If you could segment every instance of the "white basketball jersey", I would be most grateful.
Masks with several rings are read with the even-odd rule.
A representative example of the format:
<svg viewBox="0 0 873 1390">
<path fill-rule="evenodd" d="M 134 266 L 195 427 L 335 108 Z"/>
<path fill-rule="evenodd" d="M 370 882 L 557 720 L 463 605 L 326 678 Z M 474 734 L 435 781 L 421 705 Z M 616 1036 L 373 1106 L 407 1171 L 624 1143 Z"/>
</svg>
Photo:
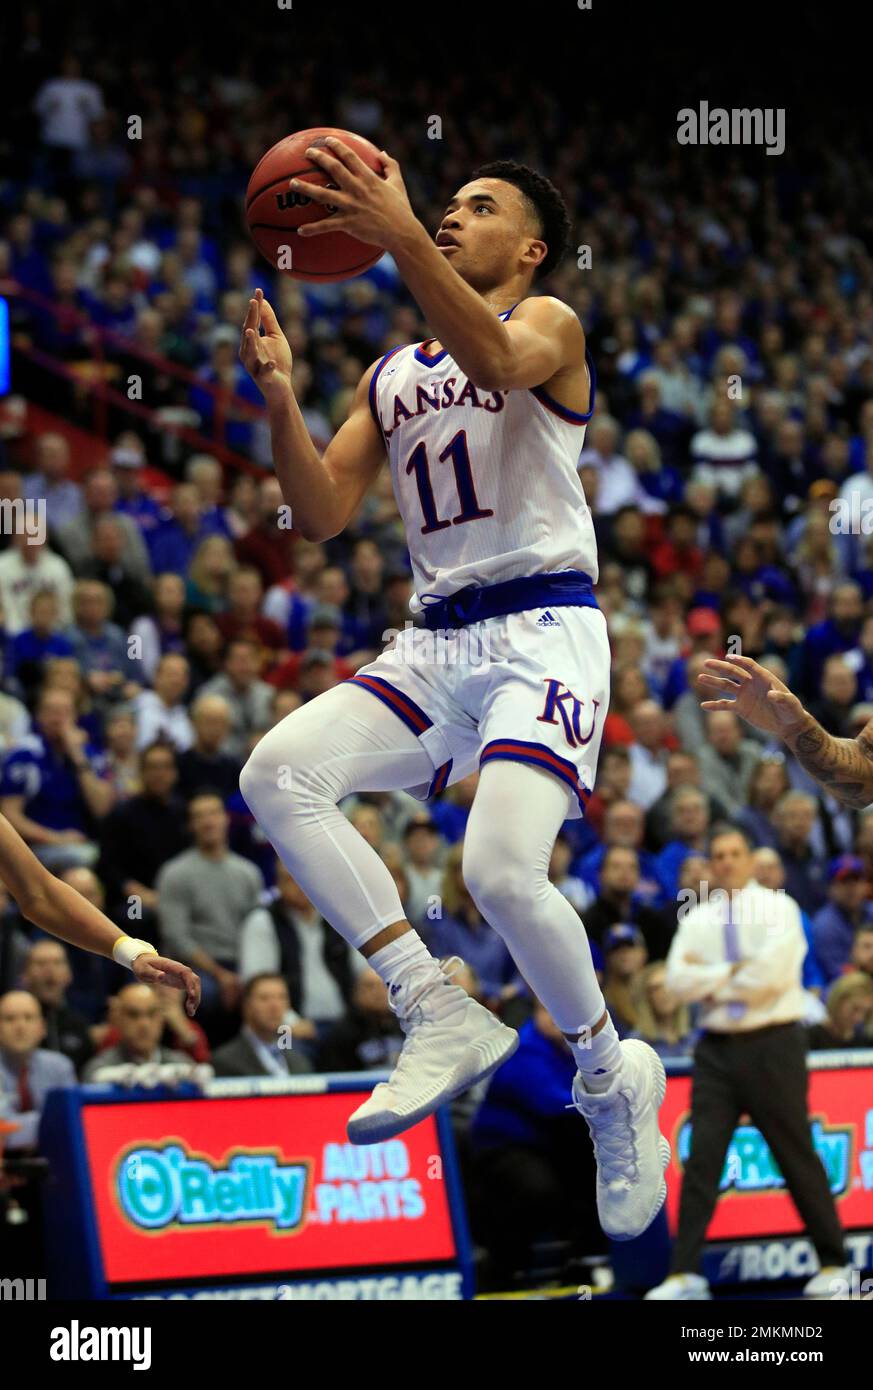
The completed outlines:
<svg viewBox="0 0 873 1390">
<path fill-rule="evenodd" d="M 446 350 L 430 355 L 427 343 L 395 348 L 378 364 L 370 384 L 370 406 L 387 443 L 396 500 L 404 523 L 416 589 L 410 608 L 419 612 L 423 593 L 447 596 L 469 584 L 484 585 L 540 573 L 572 569 L 585 571 L 596 582 L 598 575 L 594 527 L 576 466 L 594 401 L 595 380 L 590 361 L 591 398 L 587 414 L 574 413 L 549 397 L 542 388 L 487 391 L 474 387 Z"/>
</svg>

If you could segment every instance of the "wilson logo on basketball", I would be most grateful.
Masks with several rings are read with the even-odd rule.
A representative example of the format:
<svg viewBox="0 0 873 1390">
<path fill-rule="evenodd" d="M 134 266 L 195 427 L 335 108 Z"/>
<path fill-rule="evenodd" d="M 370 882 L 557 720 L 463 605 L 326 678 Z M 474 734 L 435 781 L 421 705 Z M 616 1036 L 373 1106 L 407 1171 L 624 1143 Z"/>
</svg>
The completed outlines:
<svg viewBox="0 0 873 1390">
<path fill-rule="evenodd" d="M 307 206 L 311 204 L 312 200 L 309 196 L 289 190 L 275 194 L 277 208 L 281 211 L 295 207 Z"/>
</svg>

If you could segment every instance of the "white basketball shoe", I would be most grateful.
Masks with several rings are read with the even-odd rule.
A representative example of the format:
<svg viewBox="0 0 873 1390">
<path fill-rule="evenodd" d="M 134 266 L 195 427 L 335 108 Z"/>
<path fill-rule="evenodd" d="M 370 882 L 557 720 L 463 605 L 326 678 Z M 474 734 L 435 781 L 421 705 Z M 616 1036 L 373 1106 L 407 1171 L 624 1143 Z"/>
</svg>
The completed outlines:
<svg viewBox="0 0 873 1390">
<path fill-rule="evenodd" d="M 598 1169 L 596 1192 L 598 1212 L 603 1232 L 613 1240 L 630 1240 L 642 1234 L 652 1222 L 666 1199 L 664 1172 L 670 1160 L 670 1145 L 658 1129 L 658 1112 L 666 1090 L 666 1078 L 662 1062 L 653 1048 L 639 1039 L 621 1041 L 622 1064 L 609 1091 L 595 1094 L 585 1090 L 582 1075 L 577 1072 L 573 1085 L 573 1103 L 586 1120 L 592 1137 Z"/>
<path fill-rule="evenodd" d="M 450 973 L 457 956 L 441 962 L 441 976 L 424 984 L 391 986 L 388 999 L 406 1038 L 397 1065 L 388 1082 L 378 1084 L 368 1099 L 351 1115 L 346 1128 L 351 1143 L 366 1145 L 384 1141 L 407 1129 L 498 1068 L 519 1046 L 519 1035 L 450 980 Z"/>
</svg>

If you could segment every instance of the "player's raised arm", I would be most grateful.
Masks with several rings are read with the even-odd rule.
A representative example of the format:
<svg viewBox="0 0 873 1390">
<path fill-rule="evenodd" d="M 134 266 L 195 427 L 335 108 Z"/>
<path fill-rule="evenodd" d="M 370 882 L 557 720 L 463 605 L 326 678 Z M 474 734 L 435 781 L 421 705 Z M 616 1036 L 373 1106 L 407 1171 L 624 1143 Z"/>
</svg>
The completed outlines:
<svg viewBox="0 0 873 1390">
<path fill-rule="evenodd" d="M 530 279 L 548 255 L 549 248 L 523 214 L 523 204 L 497 177 L 475 180 L 450 202 L 435 242 L 411 209 L 397 162 L 383 151 L 383 175 L 369 168 L 351 148 L 333 136 L 305 154 L 331 176 L 330 189 L 303 182 L 298 187 L 314 200 L 337 207 L 334 216 L 301 226 L 299 236 L 306 238 L 343 230 L 366 242 L 383 246 L 392 254 L 400 273 L 439 342 L 476 386 L 491 390 L 528 388 L 545 384 L 563 370 L 580 370 L 584 359 L 584 335 L 575 313 L 565 305 L 551 298 L 524 302 L 509 321 L 504 322 L 475 287 L 476 269 L 466 261 L 490 254 L 476 230 L 475 243 L 469 232 L 472 219 L 495 219 L 495 244 L 506 245 L 509 238 L 516 253 L 515 280 L 519 299 L 524 299 Z M 455 251 L 465 256 L 464 273 L 457 273 L 462 263 L 448 264 Z"/>
<path fill-rule="evenodd" d="M 782 681 L 750 658 L 732 654 L 723 660 L 709 659 L 698 679 L 698 687 L 716 697 L 702 701 L 702 708 L 708 710 L 732 710 L 757 727 L 780 738 L 790 749 L 809 774 L 841 802 L 861 810 L 873 802 L 873 720 L 853 739 L 835 737 L 826 732 Z"/>
<path fill-rule="evenodd" d="M 348 417 L 321 457 L 311 437 L 295 397 L 291 382 L 292 354 L 271 306 L 259 289 L 250 303 L 242 334 L 239 358 L 263 394 L 268 410 L 274 465 L 286 504 L 290 507 L 294 528 L 308 540 L 326 540 L 342 531 L 356 511 L 364 495 L 378 473 L 385 457 L 384 441 L 369 409 L 369 385 L 375 362 L 360 380 Z"/>
<path fill-rule="evenodd" d="M 160 956 L 149 943 L 135 941 L 120 931 L 111 920 L 73 888 L 49 872 L 6 818 L 0 815 L 0 876 L 26 919 L 67 943 L 128 965 L 139 980 L 148 983 L 164 983 L 185 991 L 187 1012 L 193 1016 L 200 999 L 200 981 L 192 970 L 179 962 Z"/>
</svg>

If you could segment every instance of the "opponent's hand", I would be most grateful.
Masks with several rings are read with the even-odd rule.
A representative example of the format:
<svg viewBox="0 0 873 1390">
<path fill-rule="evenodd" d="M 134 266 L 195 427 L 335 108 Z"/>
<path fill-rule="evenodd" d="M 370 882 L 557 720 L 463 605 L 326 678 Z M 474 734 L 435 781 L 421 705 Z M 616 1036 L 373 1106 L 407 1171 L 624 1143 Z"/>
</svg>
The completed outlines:
<svg viewBox="0 0 873 1390">
<path fill-rule="evenodd" d="M 806 713 L 800 701 L 779 678 L 750 658 L 738 655 L 728 655 L 723 659 L 708 659 L 696 683 L 705 692 L 721 696 L 701 701 L 701 708 L 708 710 L 728 710 L 734 712 L 759 729 L 783 737 L 806 718 Z"/>
<path fill-rule="evenodd" d="M 394 241 L 416 223 L 397 161 L 381 151 L 383 170 L 381 174 L 374 171 L 347 145 L 336 137 L 325 137 L 326 149 L 320 146 L 307 149 L 306 156 L 327 174 L 335 186 L 330 188 L 319 186 L 303 179 L 291 180 L 291 188 L 310 197 L 315 201 L 338 210 L 320 221 L 304 224 L 297 229 L 300 237 L 318 236 L 341 230 L 368 244 L 374 244 L 390 251 Z"/>
<path fill-rule="evenodd" d="M 292 356 L 290 346 L 280 328 L 272 308 L 259 287 L 250 302 L 240 341 L 239 359 L 266 399 L 290 392 L 291 386 Z M 265 333 L 259 333 L 262 326 Z"/>
<path fill-rule="evenodd" d="M 185 991 L 186 997 L 185 1007 L 189 1016 L 193 1017 L 200 1002 L 201 982 L 197 974 L 188 967 L 174 960 L 149 954 L 143 954 L 136 957 L 132 964 L 132 972 L 140 982 L 151 984 L 163 984 Z"/>
</svg>

